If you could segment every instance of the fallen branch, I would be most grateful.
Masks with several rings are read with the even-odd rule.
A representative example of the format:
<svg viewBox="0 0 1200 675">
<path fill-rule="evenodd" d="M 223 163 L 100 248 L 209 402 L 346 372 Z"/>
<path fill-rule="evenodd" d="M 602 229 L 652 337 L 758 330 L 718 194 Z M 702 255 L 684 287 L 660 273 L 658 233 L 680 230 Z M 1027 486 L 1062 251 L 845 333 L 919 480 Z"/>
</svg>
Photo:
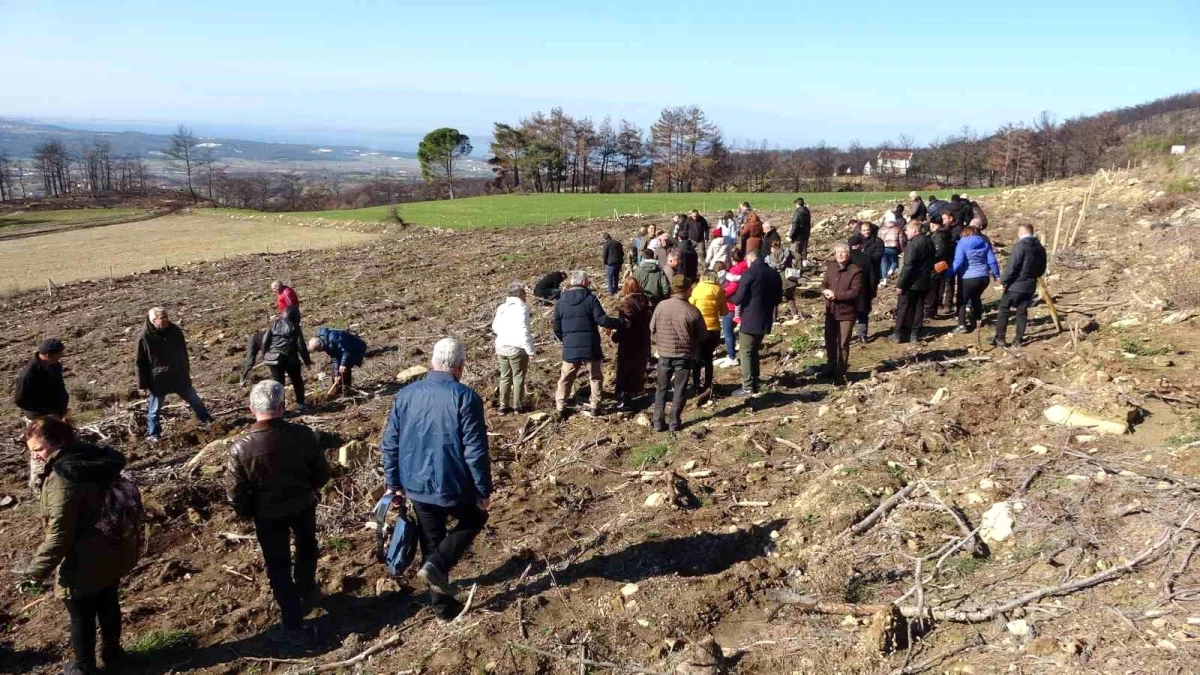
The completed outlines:
<svg viewBox="0 0 1200 675">
<path fill-rule="evenodd" d="M 931 618 L 936 621 L 976 624 L 986 622 L 1047 597 L 1060 597 L 1112 581 L 1137 570 L 1158 558 L 1179 533 L 1184 530 L 1197 514 L 1193 510 L 1178 527 L 1165 532 L 1149 547 L 1130 560 L 1096 574 L 1062 585 L 1040 588 L 998 605 L 982 608 L 964 610 L 956 609 L 926 609 L 908 604 L 897 608 L 905 618 Z M 772 595 L 772 600 L 779 603 L 798 606 L 812 613 L 869 616 L 888 609 L 886 605 L 865 605 L 846 603 L 826 603 L 813 596 L 804 596 L 788 591 L 779 591 Z"/>
<path fill-rule="evenodd" d="M 456 623 L 470 611 L 477 588 L 477 584 L 473 584 L 470 590 L 466 601 L 462 609 L 450 623 Z"/>
<path fill-rule="evenodd" d="M 905 666 L 895 669 L 888 674 L 891 675 L 915 675 L 930 669 L 938 665 L 945 660 L 965 651 L 983 645 L 982 641 L 976 639 L 915 664 Z"/>
<path fill-rule="evenodd" d="M 242 573 L 227 565 L 223 566 L 223 570 L 228 573 L 239 577 L 251 582 L 255 581 L 253 578 L 243 573 Z"/>
<path fill-rule="evenodd" d="M 598 661 L 576 657 L 566 656 L 557 654 L 520 643 L 510 642 L 508 646 L 541 655 L 545 657 L 578 665 L 589 666 L 649 675 L 668 675 L 662 671 L 651 670 L 635 665 L 626 665 L 603 661 Z"/>
<path fill-rule="evenodd" d="M 910 483 L 888 499 L 882 502 L 873 512 L 838 535 L 838 539 L 849 535 L 856 536 L 861 534 L 869 529 L 884 516 L 894 509 L 901 502 L 910 496 L 918 486 L 918 483 Z"/>
<path fill-rule="evenodd" d="M 764 418 L 756 418 L 712 425 L 708 425 L 714 428 L 725 428 L 764 424 L 794 418 L 794 415 L 788 415 L 786 416 L 779 416 Z"/>
<path fill-rule="evenodd" d="M 397 629 L 396 633 L 381 642 L 374 645 L 355 656 L 345 660 L 336 662 L 319 665 L 312 672 L 327 672 L 349 667 L 360 662 L 381 651 L 397 644 L 405 631 L 417 622 L 415 618 Z"/>
</svg>

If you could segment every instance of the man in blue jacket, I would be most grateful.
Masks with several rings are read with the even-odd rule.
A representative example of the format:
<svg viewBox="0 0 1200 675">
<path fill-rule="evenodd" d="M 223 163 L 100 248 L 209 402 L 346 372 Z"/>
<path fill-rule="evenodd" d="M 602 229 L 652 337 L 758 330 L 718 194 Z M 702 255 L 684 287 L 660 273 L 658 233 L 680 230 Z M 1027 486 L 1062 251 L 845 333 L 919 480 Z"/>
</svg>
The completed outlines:
<svg viewBox="0 0 1200 675">
<path fill-rule="evenodd" d="M 352 372 L 353 368 L 362 365 L 367 349 L 366 343 L 358 336 L 350 332 L 321 326 L 318 330 L 315 338 L 310 339 L 307 346 L 310 353 L 324 352 L 329 355 L 335 379 L 340 379 L 343 392 L 351 388 L 353 379 Z"/>
<path fill-rule="evenodd" d="M 487 522 L 492 483 L 483 400 L 475 391 L 459 382 L 465 366 L 465 348 L 456 338 L 444 338 L 434 345 L 431 372 L 423 379 L 402 389 L 396 396 L 380 445 L 387 492 L 405 496 L 412 502 L 418 523 L 418 537 L 424 561 L 417 575 L 433 593 L 435 614 L 445 620 L 457 614 L 457 603 L 449 587 L 449 574 Z M 453 516 L 457 522 L 452 530 L 446 531 L 447 518 Z M 403 504 L 402 498 L 392 504 Z"/>
<path fill-rule="evenodd" d="M 589 275 L 583 271 L 573 271 L 571 275 L 569 288 L 562 293 L 555 306 L 553 321 L 554 334 L 563 344 L 561 373 L 556 392 L 556 409 L 559 416 L 565 415 L 566 403 L 575 380 L 586 368 L 590 378 L 590 407 L 583 410 L 583 415 L 590 417 L 600 414 L 602 390 L 602 345 L 599 328 L 614 329 L 625 327 L 625 320 L 608 316 L 599 301 L 591 291 Z"/>
<path fill-rule="evenodd" d="M 740 363 L 743 388 L 733 394 L 740 397 L 757 394 L 760 382 L 760 351 L 765 336 L 771 333 L 776 309 L 782 299 L 782 280 L 778 272 L 772 269 L 761 259 L 757 250 L 746 252 L 745 260 L 750 265 L 741 277 L 738 288 L 729 302 L 739 308 L 741 320 L 739 341 L 740 347 Z"/>
</svg>

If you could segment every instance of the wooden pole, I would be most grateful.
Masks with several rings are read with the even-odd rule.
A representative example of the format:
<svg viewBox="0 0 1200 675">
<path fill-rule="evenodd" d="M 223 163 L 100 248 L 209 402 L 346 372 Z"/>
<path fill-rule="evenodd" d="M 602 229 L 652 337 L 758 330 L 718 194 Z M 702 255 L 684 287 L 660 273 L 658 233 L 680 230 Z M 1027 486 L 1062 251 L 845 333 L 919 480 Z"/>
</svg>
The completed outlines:
<svg viewBox="0 0 1200 675">
<path fill-rule="evenodd" d="M 1057 332 L 1060 333 L 1063 331 L 1062 324 L 1051 296 L 1045 284 L 1044 279 L 1039 277 L 1037 284 L 1038 294 L 1046 304 Z"/>
<path fill-rule="evenodd" d="M 1052 262 L 1058 249 L 1059 239 L 1061 227 L 1065 211 L 1065 203 L 1060 208 L 1054 235 L 1050 262 Z M 1049 264 L 1046 266 L 1049 268 Z"/>
<path fill-rule="evenodd" d="M 1085 221 L 1087 209 L 1090 204 L 1091 198 L 1095 188 L 1096 182 L 1096 176 L 1093 176 L 1092 182 L 1081 206 L 1080 214 L 1068 240 L 1067 246 L 1073 246 L 1076 238 L 1082 226 Z"/>
</svg>

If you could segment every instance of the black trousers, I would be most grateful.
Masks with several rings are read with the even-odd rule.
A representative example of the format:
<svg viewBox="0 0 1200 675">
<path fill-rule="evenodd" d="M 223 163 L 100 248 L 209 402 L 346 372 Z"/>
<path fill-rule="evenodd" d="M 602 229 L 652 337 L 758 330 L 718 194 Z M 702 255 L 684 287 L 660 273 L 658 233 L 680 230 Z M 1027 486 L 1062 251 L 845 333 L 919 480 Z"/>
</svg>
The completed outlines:
<svg viewBox="0 0 1200 675">
<path fill-rule="evenodd" d="M 960 288 L 962 280 L 954 276 L 946 276 L 944 280 L 942 306 L 950 310 L 955 311 L 962 306 L 962 301 L 961 290 Z"/>
<path fill-rule="evenodd" d="M 907 290 L 900 293 L 898 297 L 896 312 L 896 332 L 902 335 L 908 333 L 918 333 L 923 326 L 925 305 L 926 291 Z"/>
<path fill-rule="evenodd" d="M 303 380 L 302 363 L 297 359 L 295 360 L 286 360 L 274 365 L 269 365 L 269 367 L 272 379 L 281 384 L 285 384 L 285 374 L 291 381 L 294 391 L 297 405 L 304 405 L 305 397 L 305 385 Z"/>
<path fill-rule="evenodd" d="M 280 608 L 284 627 L 297 628 L 302 624 L 301 598 L 316 587 L 315 575 L 317 566 L 318 550 L 316 538 L 316 505 L 284 518 L 267 520 L 255 519 L 257 537 L 262 551 L 270 585 L 276 601 Z M 294 564 L 291 558 L 290 540 L 294 535 L 296 552 Z"/>
<path fill-rule="evenodd" d="M 996 339 L 1002 342 L 1006 342 L 1006 337 L 1009 314 L 1012 309 L 1016 309 L 1016 329 L 1014 339 L 1014 343 L 1018 345 L 1022 342 L 1027 323 L 1027 310 L 1032 301 L 1034 293 L 1028 292 L 1021 292 L 1005 291 L 999 303 L 996 326 Z"/>
<path fill-rule="evenodd" d="M 984 276 L 960 280 L 959 296 L 957 317 L 959 325 L 964 325 L 974 328 L 980 321 L 982 317 L 982 296 L 990 282 L 990 276 Z"/>
<path fill-rule="evenodd" d="M 482 530 L 488 519 L 488 513 L 474 504 L 460 505 L 447 507 L 412 501 L 413 508 L 417 518 L 419 543 L 425 563 L 430 564 L 447 575 L 469 548 L 475 538 Z M 452 516 L 456 519 L 455 525 L 448 533 L 446 527 L 448 518 Z"/>
<path fill-rule="evenodd" d="M 693 367 L 693 359 L 687 358 L 663 357 L 658 360 L 657 370 L 658 378 L 652 421 L 655 428 L 663 424 L 667 393 L 671 390 L 672 396 L 672 407 L 669 426 L 678 429 L 681 425 L 681 416 L 683 408 L 686 404 L 686 388 L 688 377 Z"/>
<path fill-rule="evenodd" d="M 924 317 L 932 319 L 936 316 L 939 303 L 941 303 L 946 288 L 947 280 L 945 276 L 938 274 L 931 279 L 930 288 L 926 293 L 924 299 Z"/>
<path fill-rule="evenodd" d="M 720 331 L 713 331 L 709 330 L 700 342 L 698 358 L 694 363 L 692 369 L 692 378 L 693 386 L 697 392 L 712 388 L 713 383 L 714 369 L 714 351 L 722 342 L 722 336 Z"/>
<path fill-rule="evenodd" d="M 96 668 L 96 631 L 98 620 L 100 629 L 104 654 L 107 660 L 119 652 L 121 641 L 121 613 L 119 604 L 118 587 L 115 585 L 91 595 L 66 599 L 64 601 L 70 619 L 70 642 L 75 655 L 75 665 Z"/>
</svg>

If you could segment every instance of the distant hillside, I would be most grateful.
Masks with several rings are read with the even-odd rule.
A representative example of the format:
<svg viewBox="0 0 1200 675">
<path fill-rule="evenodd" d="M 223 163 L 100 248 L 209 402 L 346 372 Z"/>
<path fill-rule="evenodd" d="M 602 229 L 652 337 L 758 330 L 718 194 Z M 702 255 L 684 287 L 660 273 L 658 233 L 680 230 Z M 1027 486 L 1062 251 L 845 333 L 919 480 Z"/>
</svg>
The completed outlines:
<svg viewBox="0 0 1200 675">
<path fill-rule="evenodd" d="M 111 143 L 113 154 L 151 160 L 163 158 L 162 151 L 168 144 L 168 136 L 131 131 L 99 131 L 81 130 L 46 124 L 0 119 L 0 148 L 13 158 L 31 157 L 37 146 L 52 138 L 59 138 L 72 151 L 91 145 L 98 139 L 104 139 Z M 379 150 L 358 146 L 316 145 L 262 142 L 224 138 L 201 138 L 201 147 L 209 148 L 218 160 L 241 163 L 276 162 L 353 162 L 367 159 L 374 163 L 380 160 L 414 160 L 417 154 L 410 152 Z"/>
</svg>

